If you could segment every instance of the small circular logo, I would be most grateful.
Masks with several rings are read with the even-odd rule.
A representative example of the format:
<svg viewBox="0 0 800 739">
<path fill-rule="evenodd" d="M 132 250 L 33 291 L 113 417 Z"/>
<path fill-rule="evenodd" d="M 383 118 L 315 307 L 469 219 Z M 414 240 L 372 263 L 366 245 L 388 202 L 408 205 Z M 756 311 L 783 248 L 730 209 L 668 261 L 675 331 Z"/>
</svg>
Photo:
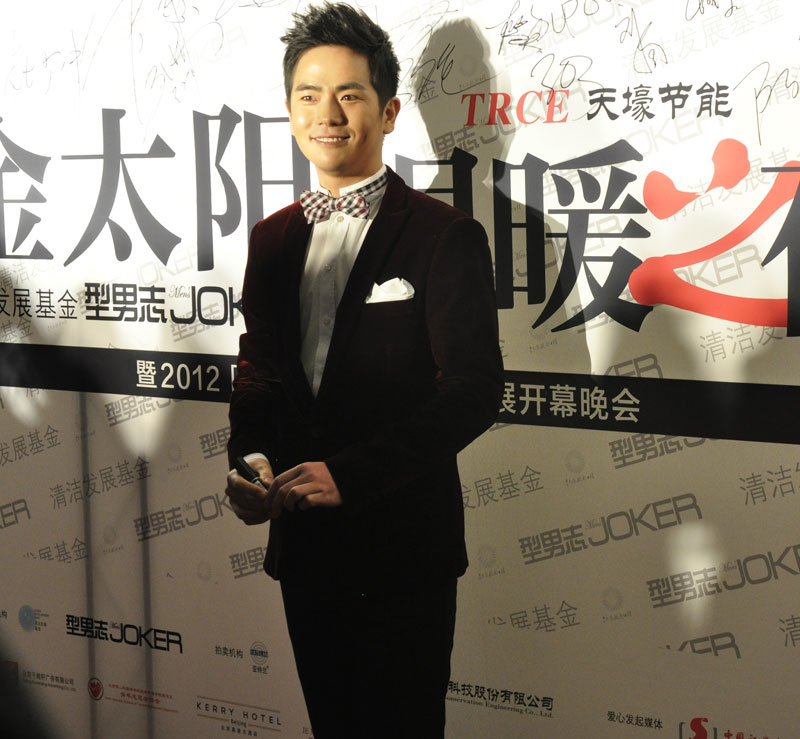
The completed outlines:
<svg viewBox="0 0 800 739">
<path fill-rule="evenodd" d="M 35 631 L 36 619 L 35 611 L 30 605 L 23 605 L 19 610 L 19 614 L 18 616 L 20 625 L 24 631 L 29 632 Z"/>
<path fill-rule="evenodd" d="M 266 663 L 268 659 L 268 651 L 266 647 L 263 643 L 257 641 L 252 644 L 250 648 L 250 655 L 253 661 L 257 665 L 262 665 Z"/>
<path fill-rule="evenodd" d="M 621 607 L 623 600 L 622 593 L 617 588 L 610 586 L 602 593 L 603 603 L 608 610 L 615 611 Z"/>
<path fill-rule="evenodd" d="M 583 454 L 580 450 L 574 449 L 568 452 L 565 458 L 565 464 L 568 470 L 572 473 L 577 473 L 582 472 L 585 466 L 585 459 Z"/>
<path fill-rule="evenodd" d="M 98 678 L 94 677 L 89 680 L 87 685 L 88 689 L 90 695 L 93 700 L 100 700 L 103 696 L 104 692 L 104 688 L 102 682 Z"/>
<path fill-rule="evenodd" d="M 492 567 L 496 561 L 496 550 L 494 547 L 486 545 L 481 548 L 478 553 L 478 560 L 481 567 L 486 568 Z"/>
</svg>

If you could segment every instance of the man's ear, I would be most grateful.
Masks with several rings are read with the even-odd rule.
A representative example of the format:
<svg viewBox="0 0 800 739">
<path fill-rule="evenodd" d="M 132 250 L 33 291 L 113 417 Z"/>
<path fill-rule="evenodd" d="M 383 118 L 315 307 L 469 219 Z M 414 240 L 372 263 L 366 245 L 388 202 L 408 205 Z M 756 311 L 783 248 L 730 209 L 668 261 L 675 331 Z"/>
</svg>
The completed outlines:
<svg viewBox="0 0 800 739">
<path fill-rule="evenodd" d="M 291 117 L 291 110 L 290 103 L 288 99 L 285 99 L 284 103 L 288 114 L 289 114 L 290 130 L 290 131 L 293 137 L 294 136 L 293 125 Z"/>
<path fill-rule="evenodd" d="M 383 112 L 383 133 L 386 134 L 390 133 L 394 130 L 397 117 L 399 113 L 401 103 L 397 97 L 392 97 L 387 103 Z"/>
</svg>

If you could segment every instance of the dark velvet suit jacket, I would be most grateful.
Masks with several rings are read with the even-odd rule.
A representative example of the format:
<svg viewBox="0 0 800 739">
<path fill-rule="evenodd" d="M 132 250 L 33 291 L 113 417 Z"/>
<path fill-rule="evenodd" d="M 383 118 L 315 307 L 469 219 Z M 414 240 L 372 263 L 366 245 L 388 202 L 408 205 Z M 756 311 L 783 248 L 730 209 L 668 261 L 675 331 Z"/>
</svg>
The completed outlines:
<svg viewBox="0 0 800 739">
<path fill-rule="evenodd" d="M 483 226 L 462 212 L 407 187 L 391 169 L 384 199 L 357 257 L 337 311 L 331 344 L 317 397 L 313 396 L 300 360 L 299 286 L 311 230 L 297 202 L 258 223 L 252 231 L 242 299 L 247 331 L 241 336 L 237 378 L 232 393 L 230 457 L 260 450 L 269 457 L 275 474 L 305 461 L 325 461 L 343 498 L 342 507 L 286 512 L 271 522 L 265 568 L 272 577 L 333 577 L 352 582 L 388 583 L 462 574 L 467 567 L 461 485 L 456 464 L 456 453 L 491 425 L 498 413 L 503 383 L 490 253 Z M 396 277 L 404 278 L 416 289 L 412 300 L 366 304 L 372 286 Z"/>
</svg>

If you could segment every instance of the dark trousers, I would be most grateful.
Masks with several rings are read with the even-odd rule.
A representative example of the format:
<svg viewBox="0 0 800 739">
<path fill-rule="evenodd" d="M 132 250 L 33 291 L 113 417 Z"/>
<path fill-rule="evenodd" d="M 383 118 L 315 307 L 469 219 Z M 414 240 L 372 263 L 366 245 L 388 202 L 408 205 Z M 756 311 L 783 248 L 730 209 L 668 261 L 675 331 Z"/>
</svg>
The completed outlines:
<svg viewBox="0 0 800 739">
<path fill-rule="evenodd" d="M 445 698 L 449 680 L 456 607 L 456 578 L 449 578 L 417 586 L 404 586 L 398 589 L 343 586 L 331 581 L 310 583 L 305 580 L 281 580 L 284 606 L 296 663 L 315 739 L 443 739 L 445 723 Z"/>
</svg>

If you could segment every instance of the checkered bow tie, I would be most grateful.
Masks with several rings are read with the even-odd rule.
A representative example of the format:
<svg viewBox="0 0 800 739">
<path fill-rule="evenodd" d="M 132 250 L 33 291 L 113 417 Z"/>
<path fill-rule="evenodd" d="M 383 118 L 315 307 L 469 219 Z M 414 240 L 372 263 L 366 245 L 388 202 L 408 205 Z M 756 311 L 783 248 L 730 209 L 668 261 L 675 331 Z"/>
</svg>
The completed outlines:
<svg viewBox="0 0 800 739">
<path fill-rule="evenodd" d="M 381 177 L 369 184 L 352 192 L 339 197 L 332 197 L 320 191 L 315 192 L 303 191 L 300 200 L 307 223 L 313 223 L 327 220 L 333 211 L 343 212 L 357 218 L 367 218 L 370 208 L 366 198 L 381 189 L 386 183 L 387 177 L 385 172 Z"/>
</svg>

